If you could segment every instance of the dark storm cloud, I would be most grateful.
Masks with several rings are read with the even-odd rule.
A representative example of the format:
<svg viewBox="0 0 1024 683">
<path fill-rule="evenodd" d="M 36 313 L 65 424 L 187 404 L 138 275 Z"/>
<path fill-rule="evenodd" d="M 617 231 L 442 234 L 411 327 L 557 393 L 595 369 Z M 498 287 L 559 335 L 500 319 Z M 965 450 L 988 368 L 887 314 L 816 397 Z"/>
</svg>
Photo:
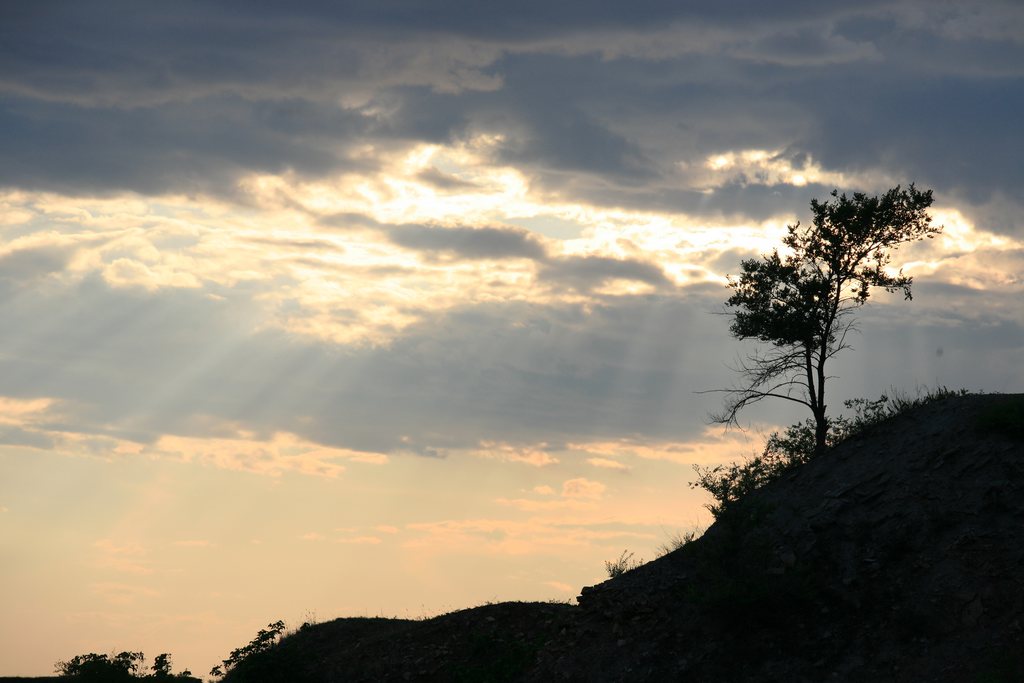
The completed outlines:
<svg viewBox="0 0 1024 683">
<path fill-rule="evenodd" d="M 793 87 L 794 98 L 816 96 L 822 100 L 818 107 L 820 129 L 800 142 L 828 167 L 872 168 L 883 160 L 890 171 L 943 190 L 960 192 L 972 203 L 986 201 L 993 190 L 1008 190 L 1010 184 L 1020 184 L 1024 140 L 1013 112 L 1024 111 L 1024 78 L 972 80 L 957 76 L 916 78 L 909 74 L 900 77 L 881 72 L 867 74 L 851 69 L 839 73 L 834 81 Z"/>
<path fill-rule="evenodd" d="M 613 132 L 580 109 L 544 106 L 522 114 L 517 123 L 525 127 L 524 133 L 503 146 L 500 157 L 503 162 L 514 164 L 528 164 L 563 171 L 572 171 L 597 175 L 619 177 L 629 183 L 656 177 L 655 166 L 636 144 Z"/>
<path fill-rule="evenodd" d="M 74 191 L 129 189 L 145 193 L 158 193 L 167 191 L 204 192 L 230 192 L 236 177 L 247 172 L 282 172 L 291 168 L 306 173 L 324 173 L 338 169 L 366 167 L 366 161 L 352 162 L 345 157 L 345 149 L 371 122 L 359 113 L 299 100 L 255 102 L 227 96 L 153 106 L 126 108 L 91 107 L 17 99 L 0 103 L 0 184 L 29 186 Z"/>
<path fill-rule="evenodd" d="M 282 3 L 263 0 L 175 3 L 174 7 L 150 7 L 144 12 L 132 0 L 106 0 L 85 6 L 72 2 L 49 3 L 46 7 L 34 3 L 4 7 L 5 38 L 11 39 L 8 62 L 18 66 L 44 66 L 67 55 L 77 64 L 110 66 L 109 56 L 118 54 L 118 48 L 177 47 L 183 54 L 201 47 L 205 52 L 190 60 L 181 60 L 180 70 L 211 75 L 249 70 L 257 72 L 265 63 L 261 60 L 249 66 L 227 55 L 243 47 L 255 53 L 285 36 L 317 38 L 321 31 L 349 30 L 353 36 L 370 32 L 376 37 L 416 34 L 459 36 L 483 40 L 529 40 L 595 29 L 646 29 L 674 22 L 692 22 L 716 25 L 747 25 L 758 22 L 783 22 L 835 13 L 835 5 L 809 0 L 789 0 L 768 5 L 757 0 L 735 0 L 712 5 L 668 2 L 664 0 L 638 0 L 627 5 L 574 0 L 554 3 L 543 0 L 527 0 L 510 5 L 444 0 L 434 2 L 365 0 L 341 3 L 326 0 Z M 43 23 L 52 29 L 48 34 L 39 30 Z M 323 49 L 312 40 L 310 49 Z M 170 68 L 159 75 L 174 75 Z M 862 2 L 863 7 L 879 3 Z"/>
<path fill-rule="evenodd" d="M 498 5 L 460 2 L 254 3 L 231 2 L 146 5 L 113 0 L 102 3 L 7 3 L 0 24 L 0 184 L 85 191 L 121 190 L 230 192 L 238 177 L 253 171 L 325 175 L 350 166 L 349 146 L 451 141 L 480 131 L 504 136 L 495 159 L 525 169 L 539 189 L 608 204 L 702 212 L 764 216 L 794 197 L 802 207 L 807 191 L 781 189 L 754 177 L 702 202 L 699 176 L 691 172 L 711 153 L 740 149 L 783 150 L 820 161 L 826 171 L 917 182 L 1008 231 L 1017 229 L 1024 169 L 1017 113 L 1024 103 L 1024 8 L 1014 2 L 822 2 L 638 3 L 533 2 Z M 454 179 L 434 175 L 423 180 L 452 189 Z"/>
<path fill-rule="evenodd" d="M 467 259 L 493 259 L 524 258 L 538 260 L 546 257 L 546 252 L 542 244 L 526 230 L 511 228 L 477 228 L 457 227 L 449 228 L 426 226 L 408 225 L 390 229 L 388 233 L 390 240 L 399 246 L 440 256 Z"/>
<path fill-rule="evenodd" d="M 573 92 L 559 93 L 555 74 L 538 75 L 532 68 L 546 69 L 551 66 L 558 73 L 577 72 L 560 65 L 561 58 L 528 60 L 531 66 L 524 66 L 521 60 L 503 61 L 498 68 L 506 77 L 504 86 L 496 91 L 438 94 L 427 88 L 399 88 L 392 93 L 396 108 L 380 129 L 399 139 L 416 139 L 437 143 L 461 139 L 478 132 L 501 135 L 502 139 L 494 161 L 518 166 L 533 172 L 548 171 L 605 176 L 630 185 L 657 177 L 658 165 L 636 144 L 577 104 L 586 97 L 573 98 Z M 608 98 L 609 92 L 602 91 L 601 98 Z M 592 72 L 585 77 L 593 80 Z"/>
</svg>

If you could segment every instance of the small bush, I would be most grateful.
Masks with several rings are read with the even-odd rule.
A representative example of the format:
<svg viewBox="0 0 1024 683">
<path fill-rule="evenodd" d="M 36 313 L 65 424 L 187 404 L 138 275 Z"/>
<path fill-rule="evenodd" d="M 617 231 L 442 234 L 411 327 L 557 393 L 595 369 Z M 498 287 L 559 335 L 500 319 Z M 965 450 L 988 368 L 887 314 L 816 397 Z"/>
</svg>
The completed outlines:
<svg viewBox="0 0 1024 683">
<path fill-rule="evenodd" d="M 698 539 L 702 535 L 703 530 L 699 528 L 693 528 L 687 531 L 678 531 L 670 534 L 667 541 L 658 546 L 656 552 L 656 556 L 660 558 L 668 554 L 688 545 Z"/>
<path fill-rule="evenodd" d="M 815 458 L 815 423 L 811 419 L 790 426 L 783 433 L 775 432 L 770 435 L 761 454 L 746 461 L 706 468 L 694 466 L 698 479 L 691 484 L 691 488 L 701 488 L 710 493 L 714 501 L 706 506 L 716 519 L 749 494 L 771 482 L 780 479 L 795 468 Z M 962 396 L 969 393 L 966 389 L 952 390 L 944 386 L 931 390 L 919 388 L 914 398 L 896 391 L 875 400 L 861 398 L 845 401 L 844 405 L 853 414 L 829 420 L 826 444 L 829 449 L 861 434 L 873 426 L 922 405 L 955 396 Z"/>
<path fill-rule="evenodd" d="M 633 560 L 634 553 L 624 550 L 617 560 L 613 561 L 605 561 L 605 568 L 609 578 L 616 578 L 644 564 L 644 560 Z"/>
<path fill-rule="evenodd" d="M 210 673 L 213 677 L 222 677 L 255 655 L 267 651 L 277 643 L 285 628 L 285 621 L 279 620 L 269 624 L 265 629 L 261 629 L 253 639 L 245 646 L 232 650 L 228 658 L 222 661 L 222 665 L 214 666 Z"/>
<path fill-rule="evenodd" d="M 68 660 L 57 662 L 55 669 L 61 677 L 83 682 L 108 683 L 115 683 L 119 681 L 156 680 L 199 681 L 186 670 L 178 674 L 172 674 L 171 655 L 165 652 L 157 656 L 152 667 L 153 675 L 144 675 L 142 665 L 145 658 L 142 652 L 125 651 L 114 655 L 90 653 L 76 656 Z"/>
<path fill-rule="evenodd" d="M 84 681 L 129 681 L 134 679 L 144 658 L 143 652 L 124 651 L 116 655 L 111 655 L 91 653 L 76 656 L 66 661 L 59 661 L 56 666 L 56 672 L 63 677 Z"/>
</svg>

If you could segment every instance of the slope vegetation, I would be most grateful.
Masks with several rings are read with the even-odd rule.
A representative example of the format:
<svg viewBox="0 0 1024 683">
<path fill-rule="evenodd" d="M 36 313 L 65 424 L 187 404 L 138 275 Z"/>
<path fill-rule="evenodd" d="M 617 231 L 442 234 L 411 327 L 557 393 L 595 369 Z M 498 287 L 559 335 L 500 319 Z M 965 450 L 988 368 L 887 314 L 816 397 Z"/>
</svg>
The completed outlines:
<svg viewBox="0 0 1024 683">
<path fill-rule="evenodd" d="M 1024 405 L 1024 395 L 957 396 L 927 404 L 875 426 L 747 497 L 695 542 L 617 578 L 583 590 L 577 607 L 539 603 L 501 603 L 424 620 L 342 619 L 304 629 L 229 673 L 225 681 L 356 681 L 365 680 L 566 681 L 673 680 L 768 682 L 856 681 L 1017 682 L 1024 680 Z"/>
</svg>

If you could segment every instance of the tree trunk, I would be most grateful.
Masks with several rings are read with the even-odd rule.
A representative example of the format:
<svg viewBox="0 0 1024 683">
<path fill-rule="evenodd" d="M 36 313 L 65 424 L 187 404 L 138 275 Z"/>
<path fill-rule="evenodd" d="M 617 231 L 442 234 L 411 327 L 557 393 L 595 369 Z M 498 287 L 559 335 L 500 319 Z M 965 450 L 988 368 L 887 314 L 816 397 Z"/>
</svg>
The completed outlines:
<svg viewBox="0 0 1024 683">
<path fill-rule="evenodd" d="M 825 413 L 825 405 L 819 405 L 817 410 L 814 411 L 815 425 L 815 456 L 819 455 L 825 450 L 828 431 L 828 422 Z"/>
</svg>

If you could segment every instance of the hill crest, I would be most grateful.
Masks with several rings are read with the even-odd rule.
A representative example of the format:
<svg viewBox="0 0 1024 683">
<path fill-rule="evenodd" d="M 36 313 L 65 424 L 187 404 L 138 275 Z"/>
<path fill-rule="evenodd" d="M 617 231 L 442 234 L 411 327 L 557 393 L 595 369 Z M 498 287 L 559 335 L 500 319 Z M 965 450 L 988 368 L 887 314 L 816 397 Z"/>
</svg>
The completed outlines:
<svg viewBox="0 0 1024 683">
<path fill-rule="evenodd" d="M 1024 681 L 1024 583 L 1019 573 L 1024 563 L 1024 440 L 1020 436 L 1024 394 L 949 397 L 916 408 L 874 426 L 750 496 L 693 543 L 612 580 L 582 590 L 578 606 L 504 602 L 420 621 L 343 619 L 307 628 L 230 673 L 225 681 L 487 680 L 530 681 L 572 680 L 861 681 Z"/>
</svg>

